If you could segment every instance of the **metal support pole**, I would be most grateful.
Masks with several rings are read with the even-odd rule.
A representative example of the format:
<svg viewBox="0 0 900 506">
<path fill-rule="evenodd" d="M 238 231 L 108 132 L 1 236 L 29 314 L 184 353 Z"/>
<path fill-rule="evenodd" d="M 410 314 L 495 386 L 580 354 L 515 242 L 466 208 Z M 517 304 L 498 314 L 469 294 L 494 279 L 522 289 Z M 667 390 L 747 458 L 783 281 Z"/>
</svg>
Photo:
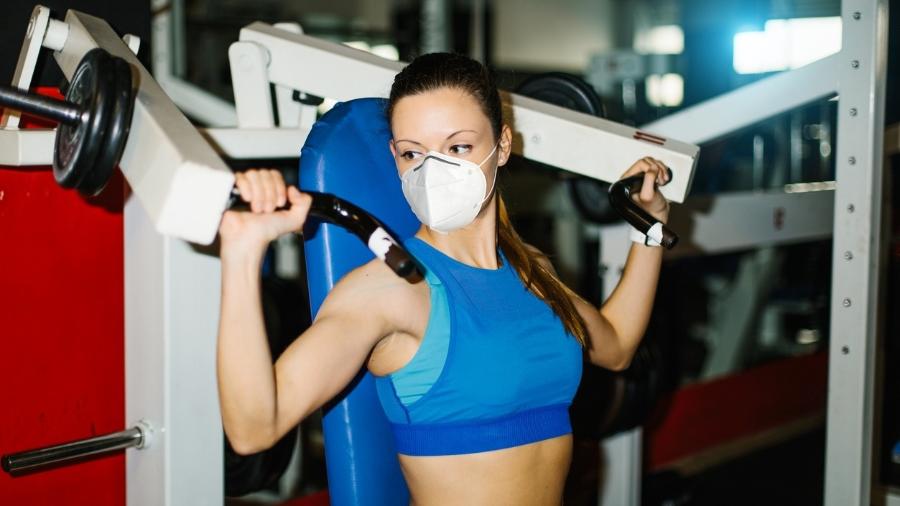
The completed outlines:
<svg viewBox="0 0 900 506">
<path fill-rule="evenodd" d="M 448 3 L 444 0 L 423 0 L 421 3 L 421 53 L 442 52 L 449 51 L 452 45 L 451 40 L 449 8 Z"/>
<path fill-rule="evenodd" d="M 485 34 L 485 0 L 473 0 L 471 3 L 471 21 L 470 28 L 471 32 L 470 39 L 470 57 L 483 63 L 486 61 Z"/>
<path fill-rule="evenodd" d="M 885 81 L 887 64 L 888 0 L 844 0 L 842 4 L 843 42 L 840 55 L 838 125 L 832 278 L 831 327 L 828 394 L 825 499 L 825 506 L 868 506 L 871 502 L 874 388 L 879 304 L 879 274 L 882 263 L 881 227 Z"/>
<path fill-rule="evenodd" d="M 2 460 L 2 467 L 4 471 L 14 475 L 35 471 L 65 463 L 81 460 L 93 456 L 101 455 L 133 447 L 140 449 L 149 446 L 149 439 L 152 433 L 149 424 L 142 422 L 135 426 L 126 430 L 85 439 L 4 456 Z"/>
<path fill-rule="evenodd" d="M 640 426 L 601 441 L 601 449 L 604 466 L 600 480 L 600 487 L 597 506 L 637 506 L 641 504 L 641 494 L 643 430 Z M 600 267 L 603 272 L 603 300 L 607 300 L 619 282 L 632 244 L 628 237 L 630 228 L 626 223 L 600 227 Z"/>
</svg>

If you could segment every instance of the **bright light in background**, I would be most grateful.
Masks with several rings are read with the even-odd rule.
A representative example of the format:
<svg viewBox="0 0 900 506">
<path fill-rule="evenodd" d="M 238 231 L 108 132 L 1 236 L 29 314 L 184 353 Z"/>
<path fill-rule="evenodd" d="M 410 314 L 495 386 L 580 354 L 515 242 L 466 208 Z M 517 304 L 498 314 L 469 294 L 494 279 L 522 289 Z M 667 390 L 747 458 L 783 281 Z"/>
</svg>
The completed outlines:
<svg viewBox="0 0 900 506">
<path fill-rule="evenodd" d="M 370 52 L 370 45 L 364 41 L 358 40 L 356 41 L 347 41 L 342 43 L 345 45 L 357 49 L 368 52 Z"/>
<path fill-rule="evenodd" d="M 681 75 L 672 73 L 662 75 L 656 74 L 648 75 L 646 81 L 646 95 L 648 103 L 654 106 L 678 107 L 683 102 L 684 88 L 684 82 Z"/>
<path fill-rule="evenodd" d="M 371 47 L 371 52 L 376 55 L 389 60 L 395 61 L 399 61 L 399 53 L 398 49 L 394 45 L 388 44 L 383 44 L 379 45 L 375 45 Z"/>
<path fill-rule="evenodd" d="M 343 43 L 344 45 L 368 52 L 389 60 L 398 61 L 399 59 L 399 53 L 397 48 L 390 44 L 382 44 L 370 45 L 364 41 L 348 41 Z"/>
<path fill-rule="evenodd" d="M 681 27 L 677 25 L 663 25 L 644 30 L 636 34 L 633 45 L 635 50 L 640 53 L 649 54 L 681 54 L 684 50 L 684 33 Z"/>
<path fill-rule="evenodd" d="M 842 26 L 840 17 L 822 17 L 773 20 L 766 21 L 763 32 L 744 32 L 736 34 L 734 38 L 734 48 L 733 67 L 738 74 L 749 74 L 787 70 L 800 67 L 840 51 Z"/>
</svg>

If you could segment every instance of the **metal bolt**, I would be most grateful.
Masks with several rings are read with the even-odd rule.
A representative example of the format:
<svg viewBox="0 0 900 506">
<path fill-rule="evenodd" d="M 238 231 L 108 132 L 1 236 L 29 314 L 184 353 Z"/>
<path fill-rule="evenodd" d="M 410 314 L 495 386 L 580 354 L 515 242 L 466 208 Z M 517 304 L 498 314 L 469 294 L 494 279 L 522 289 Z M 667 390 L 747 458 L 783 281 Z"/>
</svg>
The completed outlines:
<svg viewBox="0 0 900 506">
<path fill-rule="evenodd" d="M 858 112 L 857 108 L 853 107 L 855 108 L 850 108 L 849 112 L 850 116 L 854 116 L 853 117 L 857 116 Z"/>
<path fill-rule="evenodd" d="M 848 346 L 843 346 L 841 349 L 842 354 L 847 355 L 849 354 L 849 350 L 850 351 Z"/>
<path fill-rule="evenodd" d="M 848 260 L 852 260 L 853 256 L 852 252 L 848 251 L 845 251 L 843 255 L 844 259 L 850 261 Z"/>
<path fill-rule="evenodd" d="M 858 60 L 852 60 L 850 64 L 852 69 L 858 69 L 860 64 Z"/>
<path fill-rule="evenodd" d="M 844 298 L 842 301 L 843 308 L 844 307 L 850 307 L 851 305 L 851 300 L 848 298 Z"/>
<path fill-rule="evenodd" d="M 856 12 L 853 12 L 852 16 L 854 20 L 860 20 L 861 18 L 861 13 L 858 11 L 854 11 Z"/>
<path fill-rule="evenodd" d="M 855 207 L 853 204 L 849 204 L 847 207 L 847 211 L 848 213 L 852 213 L 855 211 Z"/>
<path fill-rule="evenodd" d="M 852 156 L 848 158 L 848 163 L 851 165 L 855 165 L 856 163 L 856 158 Z"/>
</svg>

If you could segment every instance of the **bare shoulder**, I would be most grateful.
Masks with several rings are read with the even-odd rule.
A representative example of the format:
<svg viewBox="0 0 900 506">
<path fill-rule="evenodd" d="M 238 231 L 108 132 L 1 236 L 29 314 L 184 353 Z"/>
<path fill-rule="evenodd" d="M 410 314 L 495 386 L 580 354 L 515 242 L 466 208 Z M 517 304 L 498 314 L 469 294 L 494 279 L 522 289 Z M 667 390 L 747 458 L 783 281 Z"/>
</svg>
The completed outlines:
<svg viewBox="0 0 900 506">
<path fill-rule="evenodd" d="M 411 284 L 398 276 L 381 260 L 374 259 L 348 273 L 336 284 L 327 297 L 317 318 L 337 313 L 348 316 L 365 316 L 373 319 L 378 318 L 393 320 L 393 313 L 399 308 L 407 306 L 421 295 L 421 283 Z"/>
</svg>

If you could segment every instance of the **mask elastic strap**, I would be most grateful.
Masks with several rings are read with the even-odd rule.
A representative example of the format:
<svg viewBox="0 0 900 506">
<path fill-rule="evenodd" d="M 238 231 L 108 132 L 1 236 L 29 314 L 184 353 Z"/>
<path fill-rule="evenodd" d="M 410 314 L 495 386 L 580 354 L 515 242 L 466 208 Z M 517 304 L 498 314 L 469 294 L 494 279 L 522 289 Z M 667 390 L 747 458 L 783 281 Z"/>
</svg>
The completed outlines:
<svg viewBox="0 0 900 506">
<path fill-rule="evenodd" d="M 499 139 L 498 141 L 494 146 L 491 152 L 477 165 L 480 167 L 493 155 L 499 145 Z"/>
<path fill-rule="evenodd" d="M 487 192 L 481 203 L 482 207 L 486 201 L 490 198 L 493 193 L 495 187 L 498 171 L 499 173 L 499 164 L 495 169 L 495 173 L 493 179 L 490 191 Z M 499 145 L 499 139 L 494 147 L 487 157 L 479 164 L 479 168 L 493 155 Z"/>
</svg>

